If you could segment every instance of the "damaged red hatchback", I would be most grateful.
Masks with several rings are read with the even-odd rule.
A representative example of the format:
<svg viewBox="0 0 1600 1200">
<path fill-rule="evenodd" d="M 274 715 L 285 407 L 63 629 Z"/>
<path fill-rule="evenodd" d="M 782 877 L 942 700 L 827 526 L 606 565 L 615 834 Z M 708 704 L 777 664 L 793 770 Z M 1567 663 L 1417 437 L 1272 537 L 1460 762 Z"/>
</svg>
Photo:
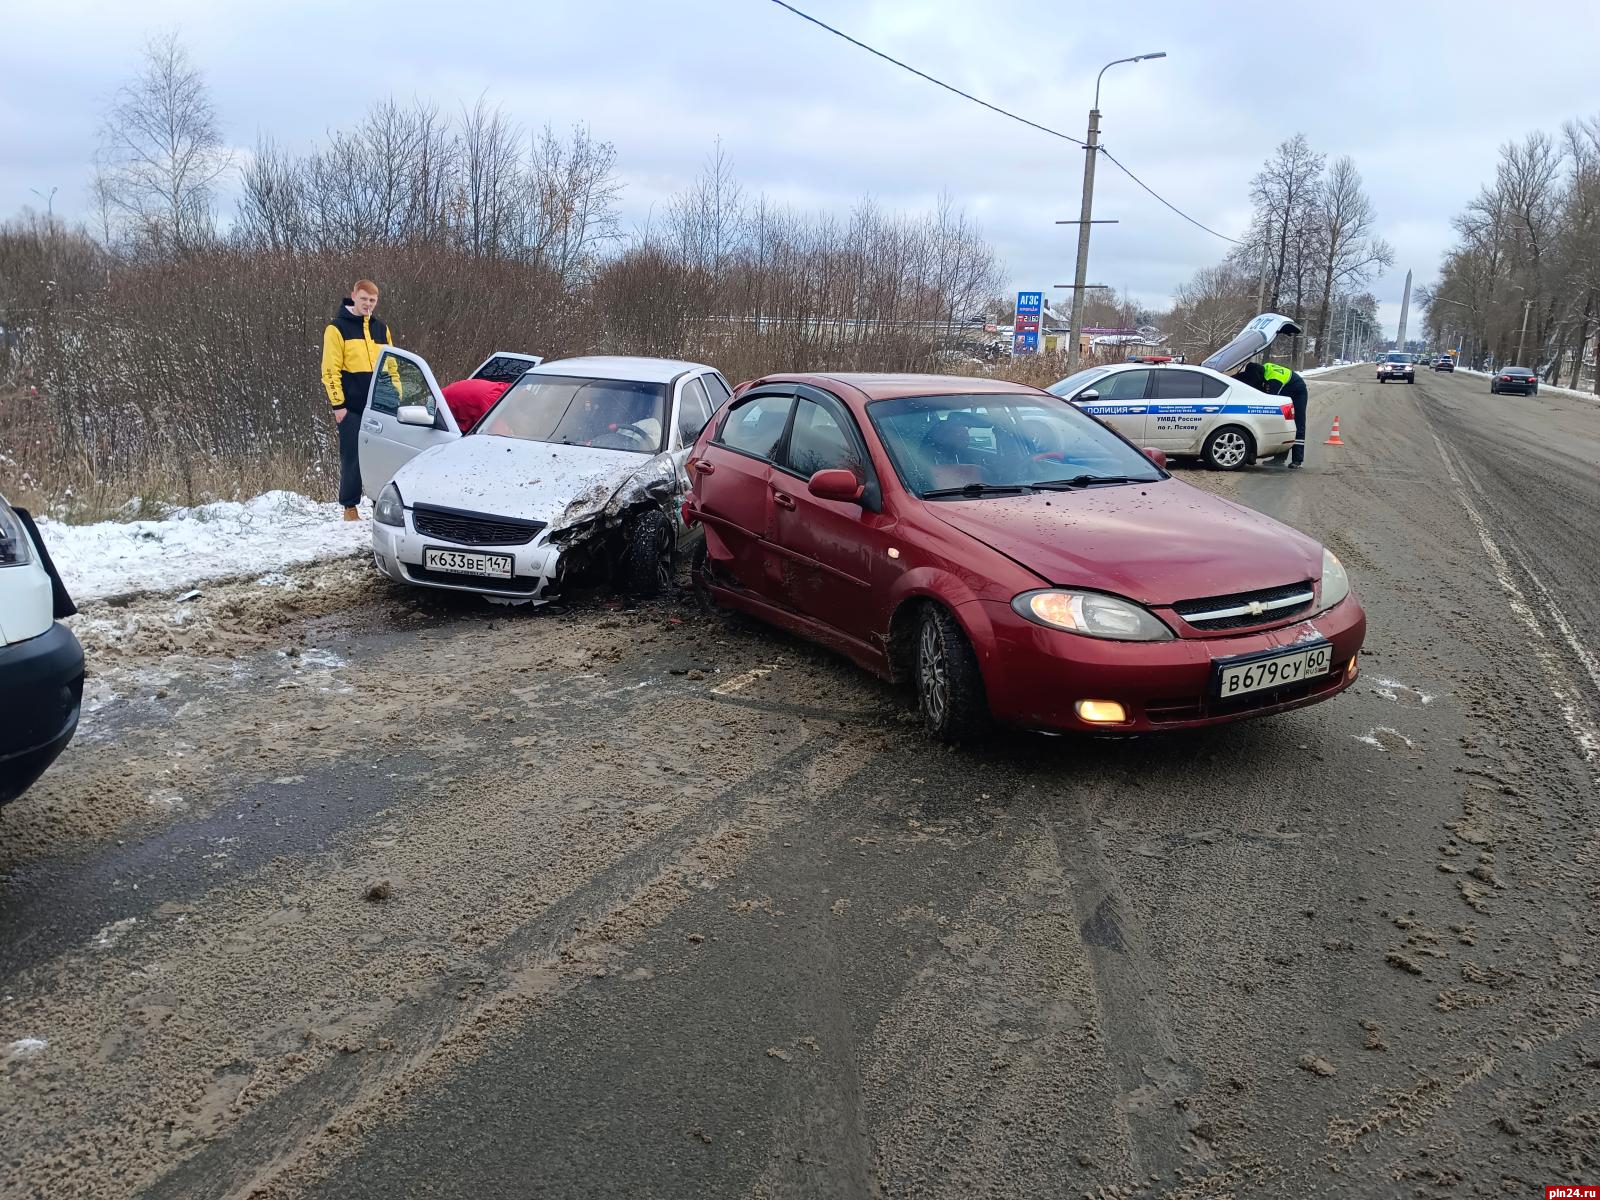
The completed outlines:
<svg viewBox="0 0 1600 1200">
<path fill-rule="evenodd" d="M 1290 709 L 1330 698 L 1355 680 L 1366 620 L 1339 560 L 1311 538 L 1255 512 L 1171 478 L 1158 451 L 1142 451 L 1051 394 L 1003 381 L 953 377 L 844 374 L 771 376 L 752 383 L 702 431 L 693 453 L 685 516 L 706 530 L 695 577 L 714 599 L 838 650 L 881 676 L 914 681 L 926 728 L 941 740 L 966 740 L 994 721 L 1045 730 L 1136 732 L 1206 725 Z"/>
</svg>

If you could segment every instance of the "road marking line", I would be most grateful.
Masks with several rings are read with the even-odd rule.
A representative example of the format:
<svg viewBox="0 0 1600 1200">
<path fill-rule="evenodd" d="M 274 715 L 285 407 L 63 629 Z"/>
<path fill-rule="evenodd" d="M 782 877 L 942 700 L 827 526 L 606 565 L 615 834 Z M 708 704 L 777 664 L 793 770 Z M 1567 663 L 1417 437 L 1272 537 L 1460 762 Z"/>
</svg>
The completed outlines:
<svg viewBox="0 0 1600 1200">
<path fill-rule="evenodd" d="M 1512 613 L 1539 639 L 1533 648 L 1564 718 L 1587 762 L 1593 763 L 1600 755 L 1600 733 L 1579 699 L 1569 687 L 1560 661 L 1549 647 L 1550 639 L 1525 594 L 1512 577 L 1510 564 L 1490 534 L 1486 523 L 1469 496 L 1465 485 L 1439 435 L 1430 429 L 1448 474 L 1456 486 L 1458 498 L 1474 526 L 1499 581 L 1509 597 Z M 1571 628 L 1546 592 L 1547 603 L 1579 653 L 1580 660 L 1593 673 L 1592 661 L 1571 634 Z M 1533 577 L 1536 584 L 1544 590 L 1537 577 Z"/>
</svg>

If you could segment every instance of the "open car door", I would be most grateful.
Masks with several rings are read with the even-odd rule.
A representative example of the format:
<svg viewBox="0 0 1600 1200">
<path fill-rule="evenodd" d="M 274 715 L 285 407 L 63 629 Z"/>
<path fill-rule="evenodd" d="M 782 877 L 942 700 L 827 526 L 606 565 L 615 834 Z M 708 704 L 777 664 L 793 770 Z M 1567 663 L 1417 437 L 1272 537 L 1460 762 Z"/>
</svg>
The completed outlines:
<svg viewBox="0 0 1600 1200">
<path fill-rule="evenodd" d="M 358 439 L 359 457 L 364 493 L 375 499 L 404 463 L 428 448 L 461 437 L 460 431 L 424 358 L 392 347 L 384 347 L 376 363 Z"/>
<path fill-rule="evenodd" d="M 474 370 L 468 378 L 504 383 L 513 383 L 526 371 L 544 362 L 543 356 L 507 351 L 496 351 Z"/>
<path fill-rule="evenodd" d="M 1281 333 L 1299 334 L 1303 331 L 1291 318 L 1275 313 L 1263 313 L 1251 320 L 1235 338 L 1204 361 L 1202 366 L 1225 375 L 1231 374 L 1255 356 L 1265 351 Z"/>
</svg>

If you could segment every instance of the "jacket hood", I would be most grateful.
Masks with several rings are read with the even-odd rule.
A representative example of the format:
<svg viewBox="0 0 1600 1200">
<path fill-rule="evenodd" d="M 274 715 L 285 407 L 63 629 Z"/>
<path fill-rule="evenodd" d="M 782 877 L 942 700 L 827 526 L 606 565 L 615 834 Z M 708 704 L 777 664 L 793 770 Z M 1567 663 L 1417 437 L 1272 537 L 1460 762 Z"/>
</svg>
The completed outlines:
<svg viewBox="0 0 1600 1200">
<path fill-rule="evenodd" d="M 1147 605 L 1163 606 L 1184 600 L 1258 590 L 1321 578 L 1322 548 L 1319 542 L 1266 516 L 1174 479 L 1144 484 L 1117 485 L 1066 492 L 928 503 L 929 511 L 941 520 L 1005 555 L 1052 584 L 1110 592 Z"/>
<path fill-rule="evenodd" d="M 347 295 L 343 299 L 339 300 L 334 311 L 333 315 L 335 319 L 342 317 L 349 319 L 353 318 L 354 314 L 350 311 L 350 307 L 353 303 L 353 298 Z"/>
<path fill-rule="evenodd" d="M 405 464 L 393 478 L 406 506 L 422 503 L 543 522 L 558 529 L 602 508 L 633 475 L 655 475 L 655 458 L 625 451 L 563 445 L 484 435 L 471 435 L 432 447 Z"/>
</svg>

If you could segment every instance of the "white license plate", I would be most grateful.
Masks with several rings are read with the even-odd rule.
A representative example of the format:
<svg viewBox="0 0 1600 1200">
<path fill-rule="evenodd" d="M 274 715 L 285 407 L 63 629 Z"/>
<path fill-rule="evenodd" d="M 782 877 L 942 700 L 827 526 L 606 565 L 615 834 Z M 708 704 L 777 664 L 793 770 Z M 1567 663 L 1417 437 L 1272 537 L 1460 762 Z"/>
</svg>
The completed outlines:
<svg viewBox="0 0 1600 1200">
<path fill-rule="evenodd" d="M 1295 683 L 1328 673 L 1332 664 L 1332 646 L 1326 642 L 1308 648 L 1230 665 L 1224 662 L 1218 664 L 1218 697 L 1223 699 Z"/>
<path fill-rule="evenodd" d="M 509 555 L 459 551 L 435 548 L 424 548 L 424 566 L 431 570 L 494 578 L 509 579 L 513 573 L 513 558 Z"/>
</svg>

